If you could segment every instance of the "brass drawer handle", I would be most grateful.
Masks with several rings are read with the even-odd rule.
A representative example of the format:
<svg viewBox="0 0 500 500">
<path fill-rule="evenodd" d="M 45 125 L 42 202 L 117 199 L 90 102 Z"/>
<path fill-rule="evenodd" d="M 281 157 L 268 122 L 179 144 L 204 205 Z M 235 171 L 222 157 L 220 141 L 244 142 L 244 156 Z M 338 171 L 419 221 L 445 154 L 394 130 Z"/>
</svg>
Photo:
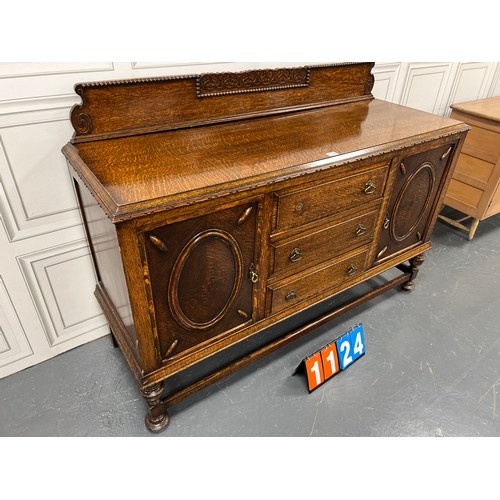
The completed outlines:
<svg viewBox="0 0 500 500">
<path fill-rule="evenodd" d="M 285 297 L 285 300 L 288 301 L 296 299 L 297 296 L 295 291 L 292 290 L 287 293 Z"/>
<path fill-rule="evenodd" d="M 347 270 L 347 274 L 350 276 L 352 276 L 356 273 L 358 269 L 356 265 L 354 264 L 350 264 Z"/>
<path fill-rule="evenodd" d="M 376 191 L 376 187 L 373 181 L 372 180 L 368 180 L 365 184 L 365 186 L 364 193 L 368 195 L 372 194 Z"/>
<path fill-rule="evenodd" d="M 386 229 L 388 228 L 390 223 L 390 220 L 387 216 L 384 221 L 383 228 Z"/>
<path fill-rule="evenodd" d="M 359 236 L 363 235 L 367 230 L 366 226 L 362 225 L 364 224 L 359 224 L 356 226 L 355 233 L 358 237 Z"/>
<path fill-rule="evenodd" d="M 257 283 L 259 279 L 259 277 L 255 270 L 254 264 L 252 263 L 249 268 L 249 278 L 252 283 Z"/>
<path fill-rule="evenodd" d="M 290 261 L 295 262 L 299 261 L 302 257 L 302 254 L 299 248 L 294 248 L 291 252 L 290 257 Z"/>
<path fill-rule="evenodd" d="M 303 202 L 299 202 L 301 201 L 297 202 L 295 206 L 295 210 L 300 213 L 303 211 L 304 207 L 304 206 Z"/>
</svg>

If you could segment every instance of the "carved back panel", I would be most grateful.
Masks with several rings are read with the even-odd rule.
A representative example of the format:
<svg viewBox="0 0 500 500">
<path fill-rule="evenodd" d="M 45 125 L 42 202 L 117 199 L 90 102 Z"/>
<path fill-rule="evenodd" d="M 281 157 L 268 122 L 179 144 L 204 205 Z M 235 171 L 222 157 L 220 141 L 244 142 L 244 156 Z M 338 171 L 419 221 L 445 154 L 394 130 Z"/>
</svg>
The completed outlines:
<svg viewBox="0 0 500 500">
<path fill-rule="evenodd" d="M 371 93 L 374 81 L 371 71 L 374 63 L 341 63 L 328 65 L 246 71 L 238 73 L 215 73 L 209 74 L 78 84 L 74 90 L 82 97 L 82 103 L 74 106 L 71 113 L 71 120 L 75 133 L 72 139 L 73 143 L 175 129 L 256 116 L 260 116 L 374 98 Z"/>
</svg>

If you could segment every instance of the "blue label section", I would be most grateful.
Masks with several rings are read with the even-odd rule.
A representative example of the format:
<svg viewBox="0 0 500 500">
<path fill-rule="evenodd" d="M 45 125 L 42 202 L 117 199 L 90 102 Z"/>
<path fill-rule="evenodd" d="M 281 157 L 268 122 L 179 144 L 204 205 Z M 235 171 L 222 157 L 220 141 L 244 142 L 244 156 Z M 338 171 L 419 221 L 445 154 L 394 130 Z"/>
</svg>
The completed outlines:
<svg viewBox="0 0 500 500">
<path fill-rule="evenodd" d="M 352 356 L 352 352 L 351 339 L 350 333 L 349 333 L 342 336 L 335 342 L 336 344 L 340 369 L 343 370 L 349 366 L 354 360 Z"/>
<path fill-rule="evenodd" d="M 350 334 L 350 345 L 351 343 L 353 361 L 355 361 L 361 356 L 365 353 L 365 340 L 363 326 L 359 324 Z"/>
<path fill-rule="evenodd" d="M 344 370 L 361 356 L 365 353 L 365 339 L 363 325 L 359 325 L 350 332 L 345 334 L 335 341 L 337 349 L 340 370 Z"/>
</svg>

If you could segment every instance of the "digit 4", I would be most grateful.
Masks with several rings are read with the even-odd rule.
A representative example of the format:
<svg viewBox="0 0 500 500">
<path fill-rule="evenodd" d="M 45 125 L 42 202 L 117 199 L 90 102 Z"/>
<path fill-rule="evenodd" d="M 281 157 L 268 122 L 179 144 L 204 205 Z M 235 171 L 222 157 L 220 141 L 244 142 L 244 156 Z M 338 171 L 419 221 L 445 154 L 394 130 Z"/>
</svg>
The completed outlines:
<svg viewBox="0 0 500 500">
<path fill-rule="evenodd" d="M 365 346 L 364 331 L 362 325 L 358 325 L 350 334 L 350 343 L 353 347 L 353 361 L 357 360 L 361 356 L 365 353 Z"/>
<path fill-rule="evenodd" d="M 339 338 L 335 343 L 337 347 L 339 362 L 339 366 L 341 370 L 344 370 L 361 356 L 365 353 L 365 346 L 364 331 L 362 325 L 358 325 L 355 329 Z"/>
</svg>

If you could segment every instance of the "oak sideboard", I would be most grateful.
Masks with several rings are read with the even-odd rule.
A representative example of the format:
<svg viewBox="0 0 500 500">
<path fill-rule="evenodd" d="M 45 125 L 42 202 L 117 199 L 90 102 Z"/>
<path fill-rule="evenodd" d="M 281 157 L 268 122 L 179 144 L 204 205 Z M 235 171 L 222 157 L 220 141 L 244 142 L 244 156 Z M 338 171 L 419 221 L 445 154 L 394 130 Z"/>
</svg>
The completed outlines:
<svg viewBox="0 0 500 500">
<path fill-rule="evenodd" d="M 109 323 L 114 340 L 121 349 L 149 407 L 145 425 L 156 432 L 168 426 L 168 408 L 219 379 L 306 334 L 335 317 L 396 286 L 411 291 L 430 239 L 452 172 L 469 127 L 463 123 L 372 98 L 373 63 L 334 63 L 323 65 L 79 84 L 74 88 L 82 101 L 72 109 L 73 139 L 62 149 L 70 166 L 97 279 L 95 295 Z M 302 313 L 362 283 L 364 287 L 378 277 L 383 281 L 305 321 Z M 397 276 L 382 280 L 382 273 L 396 268 Z M 280 325 L 287 327 L 276 336 L 269 333 Z"/>
</svg>

